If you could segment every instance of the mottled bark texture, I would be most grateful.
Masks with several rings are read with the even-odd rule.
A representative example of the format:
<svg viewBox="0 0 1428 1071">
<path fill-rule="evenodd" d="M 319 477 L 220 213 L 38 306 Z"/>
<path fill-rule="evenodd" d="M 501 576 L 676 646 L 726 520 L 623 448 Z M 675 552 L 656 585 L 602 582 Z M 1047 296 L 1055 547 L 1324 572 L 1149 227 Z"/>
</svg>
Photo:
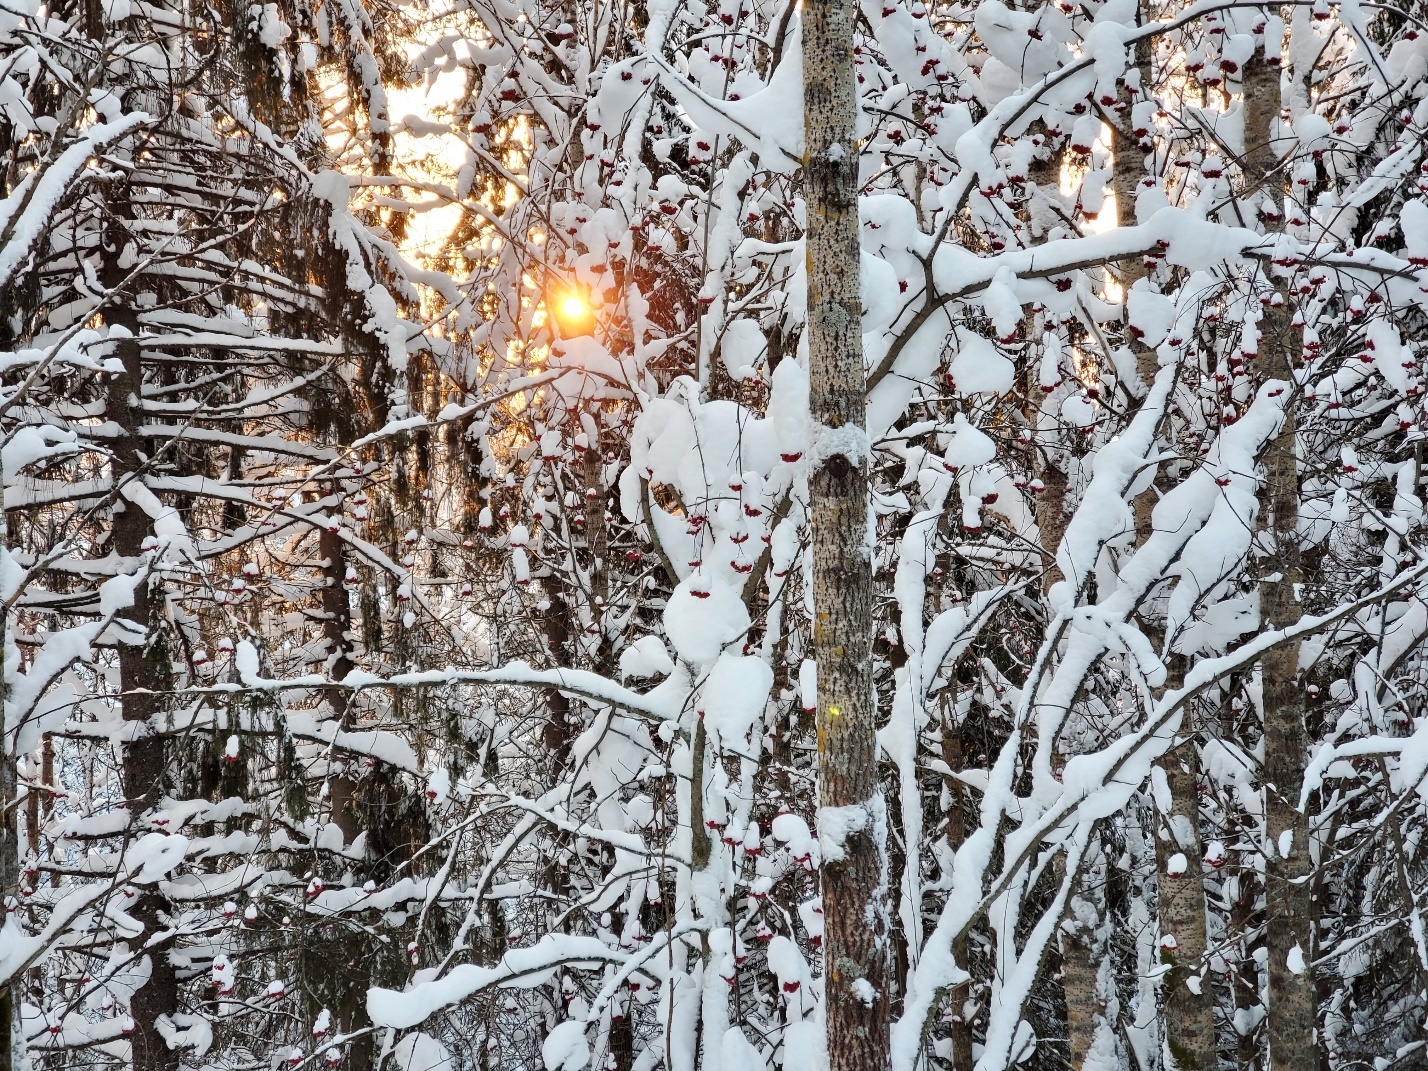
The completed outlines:
<svg viewBox="0 0 1428 1071">
<path fill-rule="evenodd" d="M 889 949 L 885 854 L 886 818 L 878 785 L 872 671 L 872 577 L 868 530 L 869 479 L 865 432 L 865 382 L 861 337 L 855 83 L 853 44 L 856 7 L 852 0 L 814 0 L 803 7 L 805 89 L 808 315 L 812 415 L 817 437 L 811 492 L 815 656 L 818 668 L 819 793 L 824 822 L 829 808 L 840 808 L 846 833 L 842 852 L 825 852 L 820 873 L 825 924 L 823 951 L 830 1071 L 882 1071 L 889 1063 Z"/>
<path fill-rule="evenodd" d="M 18 903 L 20 876 L 20 849 L 17 823 L 19 790 L 16 747 L 19 739 L 7 735 L 0 739 L 0 910 L 8 912 L 10 905 Z M 8 980 L 0 979 L 0 1071 L 22 1071 L 25 1065 L 25 1044 L 22 1026 L 21 973 Z M 8 634 L 8 613 L 0 608 L 0 713 L 8 697 L 5 657 Z M 0 508 L 0 548 L 8 542 L 8 530 L 4 510 Z M 4 467 L 0 465 L 0 489 L 4 486 Z M 0 729 L 5 720 L 0 716 Z"/>
<path fill-rule="evenodd" d="M 19 787 L 16 764 L 15 738 L 7 736 L 0 743 L 0 910 L 7 911 L 12 903 L 18 903 L 20 876 L 20 849 L 18 837 Z M 0 980 L 0 1071 L 23 1071 L 26 1049 L 21 1020 L 21 992 L 23 973 L 17 971 L 10 980 Z M 0 711 L 7 697 L 4 657 L 7 635 L 7 615 L 0 610 Z M 0 541 L 7 538 L 4 515 L 0 509 Z M 0 471 L 0 487 L 3 487 L 3 471 Z"/>
<path fill-rule="evenodd" d="M 1068 519 L 1065 509 L 1068 486 L 1066 467 L 1070 453 L 1060 447 L 1050 448 L 1038 448 L 1034 460 L 1035 478 L 1041 481 L 1043 490 L 1036 498 L 1034 506 L 1037 528 L 1041 538 L 1041 553 L 1044 566 L 1041 578 L 1042 594 L 1048 593 L 1053 586 L 1065 578 L 1056 560 L 1056 551 L 1064 535 Z"/>
<path fill-rule="evenodd" d="M 1161 950 L 1162 962 L 1171 968 L 1161 981 L 1166 1045 L 1181 1071 L 1214 1071 L 1217 1065 L 1212 986 L 1207 983 L 1192 991 L 1185 981 L 1200 970 L 1206 949 L 1206 900 L 1198 815 L 1198 750 L 1192 737 L 1177 753 L 1171 751 L 1158 762 L 1169 788 L 1169 807 L 1155 841 L 1160 881 L 1158 903 L 1161 933 L 1174 936 L 1175 948 Z M 1135 199 L 1145 172 L 1146 152 L 1130 123 L 1135 98 L 1128 98 L 1126 111 L 1111 125 L 1115 168 L 1113 183 L 1117 205 L 1117 226 L 1136 226 Z M 1153 507 L 1169 485 L 1162 468 L 1151 487 L 1142 492 L 1133 503 L 1138 547 L 1154 534 Z M 1157 354 L 1137 338 L 1129 339 L 1140 379 L 1148 386 L 1160 370 Z M 1153 85 L 1150 39 L 1136 45 L 1135 59 L 1143 87 Z M 1131 260 L 1121 267 L 1121 283 L 1126 292 L 1150 274 L 1144 260 Z M 1158 649 L 1163 643 L 1163 629 L 1158 618 L 1141 625 Z M 1169 877 L 1169 860 L 1177 853 L 1185 855 L 1188 866 L 1180 877 Z M 1166 687 L 1179 687 L 1184 674 L 1174 665 Z"/>
<path fill-rule="evenodd" d="M 132 606 L 116 615 L 123 636 L 117 647 L 122 718 L 136 726 L 123 748 L 123 784 L 133 829 L 146 829 L 145 815 L 161 801 L 166 762 L 164 737 L 153 719 L 158 710 L 155 693 L 164 690 L 168 656 L 154 627 L 154 603 L 148 578 L 135 586 Z M 140 431 L 144 419 L 141 404 L 142 363 L 137 312 L 121 298 L 106 315 L 106 319 L 127 331 L 114 350 L 123 370 L 109 378 L 106 414 L 117 432 L 111 441 L 113 485 L 121 490 L 115 504 L 112 541 L 114 552 L 128 569 L 138 565 L 145 540 L 151 533 L 151 522 L 143 509 L 122 499 L 122 486 L 128 481 L 141 480 L 148 461 L 148 447 Z M 136 1025 L 131 1037 L 134 1071 L 178 1071 L 179 1052 L 170 1049 L 155 1025 L 158 1018 L 178 1011 L 178 984 L 168 953 L 173 941 L 166 917 L 166 904 L 156 887 L 145 888 L 131 914 L 144 927 L 144 935 L 133 946 L 144 947 L 153 967 L 149 978 L 130 998 L 130 1013 Z M 118 265 L 129 234 L 117 220 L 105 235 L 104 282 L 111 292 L 120 293 L 125 282 L 125 270 Z"/>
<path fill-rule="evenodd" d="M 347 567 L 346 544 L 340 533 L 322 527 L 318 536 L 323 578 L 321 608 L 327 672 L 332 680 L 341 681 L 354 669 L 350 599 L 345 581 Z M 355 969 L 329 978 L 339 996 L 333 1001 L 343 1033 L 358 1033 L 346 1049 L 351 1070 L 364 1071 L 374 1065 L 374 1033 L 359 1033 L 372 1027 L 366 1011 L 365 998 L 369 972 Z M 333 773 L 328 784 L 332 821 L 337 825 L 349 846 L 364 831 L 358 804 L 359 783 L 345 772 Z M 329 713 L 347 731 L 355 726 L 351 691 L 335 687 L 325 692 Z M 352 946 L 352 962 L 360 962 L 360 946 L 355 941 Z M 316 969 L 321 971 L 321 959 L 315 959 Z"/>
<path fill-rule="evenodd" d="M 1098 1030 L 1105 1019 L 1105 996 L 1099 984 L 1101 966 L 1108 954 L 1107 939 L 1109 935 L 1103 923 L 1107 909 L 1104 887 L 1098 882 L 1089 880 L 1089 859 L 1082 863 L 1080 885 L 1069 900 L 1067 915 L 1061 931 L 1062 983 L 1066 1006 L 1068 1061 L 1073 1071 L 1081 1071 L 1092 1052 Z M 1060 856 L 1056 874 L 1064 881 L 1064 856 Z M 1104 878 L 1103 866 L 1099 877 Z"/>
<path fill-rule="evenodd" d="M 1069 452 L 1060 445 L 1054 432 L 1043 424 L 1043 396 L 1038 379 L 1036 362 L 1028 362 L 1026 372 L 1027 419 L 1035 431 L 1032 462 L 1033 477 L 1041 482 L 1043 490 L 1035 498 L 1034 508 L 1043 565 L 1041 588 L 1044 595 L 1064 577 L 1055 559 L 1068 519 L 1065 510 L 1068 479 Z M 1059 191 L 1060 176 L 1065 160 L 1066 148 L 1064 143 L 1033 162 L 1027 175 L 1031 193 L 1026 211 L 1029 226 L 1037 244 L 1043 243 L 1060 219 L 1047 207 L 1063 201 Z M 1048 400 L 1047 418 L 1054 416 L 1055 400 Z"/>
<path fill-rule="evenodd" d="M 1162 961 L 1171 968 L 1161 983 L 1167 1047 L 1181 1071 L 1212 1071 L 1217 1065 L 1212 988 L 1207 982 L 1195 993 L 1185 980 L 1199 972 L 1206 949 L 1206 902 L 1198 821 L 1198 751 L 1192 734 L 1179 753 L 1170 752 L 1157 763 L 1165 775 L 1169 790 L 1169 812 L 1162 816 L 1167 827 L 1156 836 L 1156 852 L 1160 880 L 1159 909 L 1161 933 L 1174 936 L 1175 948 L 1161 950 Z M 1144 168 L 1144 155 L 1129 134 L 1118 129 L 1114 133 L 1117 171 L 1116 184 L 1119 226 L 1135 225 L 1132 197 Z M 1134 511 L 1138 546 L 1153 535 L 1153 507 L 1167 487 L 1165 475 L 1161 470 L 1152 486 L 1135 498 Z M 1131 340 L 1140 378 L 1148 385 L 1158 373 L 1158 356 L 1140 341 Z M 1126 290 L 1148 273 L 1141 262 L 1128 266 L 1122 278 Z M 1186 855 L 1187 867 L 1179 878 L 1168 877 L 1169 858 L 1178 853 Z M 1159 619 L 1142 626 L 1158 648 L 1164 637 Z M 1178 687 L 1182 674 L 1173 671 L 1167 686 Z M 1135 169 L 1135 180 L 1122 177 L 1123 159 L 1126 170 Z"/>
<path fill-rule="evenodd" d="M 1196 786 L 1199 758 L 1193 739 L 1159 761 L 1169 789 L 1169 812 L 1163 816 L 1165 828 L 1155 841 L 1159 876 L 1159 909 L 1161 933 L 1174 936 L 1175 947 L 1161 950 L 1162 964 L 1170 968 L 1161 981 L 1167 1046 L 1180 1071 L 1213 1071 L 1217 1067 L 1216 1044 L 1213 1016 L 1213 987 L 1208 979 L 1202 979 L 1196 993 L 1186 982 L 1199 972 L 1207 945 L 1204 862 L 1198 825 L 1199 805 Z M 1184 871 L 1172 876 L 1170 862 L 1176 853 L 1185 855 Z"/>
<path fill-rule="evenodd" d="M 1313 922 L 1307 816 L 1299 807 L 1308 747 L 1303 683 L 1299 669 L 1299 643 L 1283 643 L 1268 653 L 1261 662 L 1264 734 L 1262 779 L 1266 798 L 1266 943 L 1268 954 L 1268 1029 L 1271 1071 L 1301 1071 L 1318 1065 L 1315 1041 L 1315 1000 L 1312 974 Z M 1265 474 L 1259 513 L 1260 537 L 1273 551 L 1262 563 L 1264 578 L 1260 585 L 1261 625 L 1270 630 L 1293 624 L 1301 615 L 1298 590 L 1304 575 L 1297 533 L 1298 505 L 1297 423 L 1292 408 L 1262 457 Z M 1281 68 L 1278 42 L 1272 42 L 1268 53 L 1258 50 L 1245 70 L 1245 183 L 1281 207 L 1265 229 L 1279 229 L 1286 178 L 1271 141 L 1272 125 L 1281 111 Z M 1259 380 L 1278 379 L 1293 384 L 1292 367 L 1301 345 L 1286 287 L 1262 280 L 1269 302 L 1264 306 L 1256 364 Z"/>
<path fill-rule="evenodd" d="M 1101 924 L 1108 909 L 1104 889 L 1097 883 L 1082 886 L 1072 896 L 1061 932 L 1062 984 L 1066 1006 L 1068 1061 L 1073 1071 L 1083 1069 L 1094 1048 L 1097 1030 L 1105 1024 L 1106 995 L 1101 984 L 1101 966 L 1109 955 L 1107 928 Z M 1135 198 L 1145 173 L 1145 153 L 1128 125 L 1137 96 L 1123 85 L 1119 93 L 1120 109 L 1101 113 L 1110 128 L 1114 159 L 1112 186 L 1116 201 L 1117 227 L 1135 226 Z M 1046 486 L 1036 505 L 1044 555 L 1053 559 L 1063 537 L 1067 520 L 1064 507 L 1069 484 L 1063 467 L 1047 463 L 1037 475 Z M 1140 379 L 1149 385 L 1158 371 L 1157 355 L 1136 338 L 1128 339 Z M 1148 537 L 1157 490 L 1151 487 L 1134 501 L 1138 544 Z M 1126 294 L 1149 273 L 1143 260 L 1134 257 L 1112 265 Z M 1140 86 L 1152 86 L 1149 39 L 1136 45 L 1135 62 L 1141 73 Z M 1041 578 L 1044 593 L 1064 577 L 1054 563 Z M 1052 181 L 1060 181 L 1058 167 Z M 1172 1015 L 1167 1001 L 1167 1021 Z M 1209 1038 L 1213 1054 L 1213 1030 Z M 1203 937 L 1204 919 L 1199 925 Z"/>
<path fill-rule="evenodd" d="M 949 799 L 946 815 L 945 837 L 949 848 L 956 850 L 965 842 L 966 828 L 964 809 L 969 803 L 970 790 L 956 774 L 963 772 L 966 758 L 961 721 L 952 701 L 952 688 L 942 691 L 940 705 L 942 716 L 942 757 L 949 773 L 944 782 Z M 947 1002 L 949 1011 L 950 1071 L 971 1071 L 975 1064 L 971 1026 L 966 1017 L 967 1004 L 973 994 L 970 979 L 948 989 Z M 958 962 L 966 962 L 967 938 L 960 936 L 953 941 L 953 955 Z M 965 670 L 965 658 L 959 666 L 959 685 L 971 675 Z"/>
</svg>

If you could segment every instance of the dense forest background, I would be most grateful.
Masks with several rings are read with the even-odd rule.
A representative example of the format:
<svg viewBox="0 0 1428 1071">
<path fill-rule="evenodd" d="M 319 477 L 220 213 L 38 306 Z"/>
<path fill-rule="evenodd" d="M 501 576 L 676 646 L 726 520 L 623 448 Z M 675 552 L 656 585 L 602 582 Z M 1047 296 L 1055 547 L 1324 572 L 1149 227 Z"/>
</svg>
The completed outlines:
<svg viewBox="0 0 1428 1071">
<path fill-rule="evenodd" d="M 741 0 L 182 3 L 165 0 L 6 0 L 0 7 L 0 583 L 4 711 L 0 795 L 0 1057 L 6 1069 L 725 1071 L 1262 1068 L 1280 1070 L 1428 1068 L 1428 543 L 1424 543 L 1424 350 L 1428 340 L 1428 11 L 1411 0 L 954 2 Z M 853 246 L 804 241 L 837 177 L 858 201 Z M 808 340 L 837 327 L 867 382 L 831 383 Z M 865 767 L 843 767 L 834 687 L 852 687 Z M 806 87 L 842 86 L 850 140 L 801 107 Z M 804 32 L 841 16 L 856 46 L 834 64 Z M 836 530 L 858 567 L 845 588 L 821 535 Z M 857 516 L 828 507 L 840 473 L 855 479 Z M 861 323 L 818 311 L 833 290 L 861 306 Z M 841 622 L 871 654 L 830 655 Z M 868 963 L 823 956 L 861 941 Z"/>
</svg>

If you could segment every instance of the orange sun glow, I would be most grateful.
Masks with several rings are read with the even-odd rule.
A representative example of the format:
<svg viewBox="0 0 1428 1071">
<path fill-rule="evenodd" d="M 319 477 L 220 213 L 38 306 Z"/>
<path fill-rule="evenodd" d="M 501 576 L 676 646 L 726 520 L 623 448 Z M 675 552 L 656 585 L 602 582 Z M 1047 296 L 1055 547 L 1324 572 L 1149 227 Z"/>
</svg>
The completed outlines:
<svg viewBox="0 0 1428 1071">
<path fill-rule="evenodd" d="M 578 295 L 570 294 L 560 300 L 560 312 L 563 319 L 573 322 L 583 321 L 590 315 L 591 309 L 588 303 Z"/>
</svg>

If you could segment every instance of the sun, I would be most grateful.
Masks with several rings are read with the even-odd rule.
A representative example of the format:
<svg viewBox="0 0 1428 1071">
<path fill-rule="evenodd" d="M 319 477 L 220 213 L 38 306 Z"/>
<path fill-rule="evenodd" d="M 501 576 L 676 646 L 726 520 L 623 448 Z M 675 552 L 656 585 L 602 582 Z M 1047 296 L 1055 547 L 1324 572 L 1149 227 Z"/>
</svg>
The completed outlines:
<svg viewBox="0 0 1428 1071">
<path fill-rule="evenodd" d="M 560 312 L 563 319 L 573 322 L 584 321 L 591 313 L 591 309 L 587 301 L 575 294 L 570 294 L 560 299 Z"/>
<path fill-rule="evenodd" d="M 562 337 L 571 338 L 592 333 L 595 326 L 595 316 L 592 304 L 587 295 L 576 289 L 571 289 L 555 295 L 553 303 L 554 318 L 559 327 Z"/>
</svg>

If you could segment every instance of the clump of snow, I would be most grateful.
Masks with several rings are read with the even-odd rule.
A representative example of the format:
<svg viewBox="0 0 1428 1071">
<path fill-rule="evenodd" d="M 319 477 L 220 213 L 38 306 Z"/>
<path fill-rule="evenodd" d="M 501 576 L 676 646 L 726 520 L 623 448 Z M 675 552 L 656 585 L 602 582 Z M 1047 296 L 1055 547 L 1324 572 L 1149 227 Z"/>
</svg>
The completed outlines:
<svg viewBox="0 0 1428 1071">
<path fill-rule="evenodd" d="M 547 1071 L 581 1071 L 589 1060 L 590 1051 L 585 1032 L 585 1023 L 575 1020 L 568 1020 L 557 1025 L 547 1036 L 542 1045 L 542 1058 Z M 420 1071 L 414 1068 L 410 1071 Z"/>
<path fill-rule="evenodd" d="M 772 667 L 762 658 L 724 653 L 718 658 L 705 681 L 700 700 L 707 729 L 716 734 L 724 743 L 732 743 L 746 737 L 751 726 L 763 713 L 774 680 Z"/>
<path fill-rule="evenodd" d="M 740 638 L 749 629 L 750 621 L 748 612 L 738 593 L 726 584 L 696 572 L 680 583 L 671 594 L 663 614 L 666 634 L 675 647 L 680 657 L 691 663 L 702 664 L 711 662 L 718 658 L 724 647 Z"/>
<path fill-rule="evenodd" d="M 964 413 L 959 412 L 954 416 L 953 429 L 943 456 L 948 469 L 959 469 L 984 465 L 994 460 L 996 453 L 995 443 L 982 431 L 970 423 Z"/>
<path fill-rule="evenodd" d="M 956 350 L 949 363 L 948 369 L 958 394 L 964 396 L 986 393 L 1003 394 L 1012 389 L 1015 383 L 1015 367 L 1012 361 L 1002 354 L 992 342 L 973 331 L 959 327 L 955 333 Z"/>
<path fill-rule="evenodd" d="M 1300 945 L 1296 943 L 1287 955 L 1286 967 L 1292 974 L 1301 975 L 1305 973 L 1306 967 L 1305 957 Z"/>
<path fill-rule="evenodd" d="M 423 1032 L 412 1032 L 399 1039 L 393 1049 L 392 1058 L 399 1071 L 452 1071 L 453 1065 L 451 1054 L 439 1040 Z"/>
<path fill-rule="evenodd" d="M 845 846 L 847 838 L 868 828 L 872 819 L 867 804 L 838 807 L 820 807 L 818 814 L 818 841 L 822 858 L 829 861 L 841 861 L 845 859 Z"/>
<path fill-rule="evenodd" d="M 654 635 L 648 635 L 640 638 L 630 645 L 621 653 L 619 664 L 622 680 L 630 677 L 643 678 L 669 674 L 674 671 L 674 664 L 662 640 Z"/>
</svg>

